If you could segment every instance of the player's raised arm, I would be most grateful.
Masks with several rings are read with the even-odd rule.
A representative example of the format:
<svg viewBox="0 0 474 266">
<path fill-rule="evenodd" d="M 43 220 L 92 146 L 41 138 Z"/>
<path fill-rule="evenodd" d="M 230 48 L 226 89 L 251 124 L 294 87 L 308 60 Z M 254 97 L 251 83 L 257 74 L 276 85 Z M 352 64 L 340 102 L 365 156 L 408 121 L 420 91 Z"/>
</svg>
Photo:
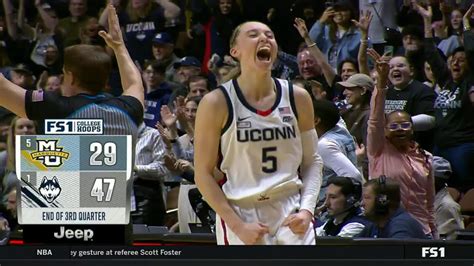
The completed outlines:
<svg viewBox="0 0 474 266">
<path fill-rule="evenodd" d="M 26 91 L 22 88 L 13 83 L 7 79 L 0 72 L 0 106 L 4 107 L 17 115 L 17 116 L 25 118 L 27 117 L 25 109 L 25 97 Z"/>
<path fill-rule="evenodd" d="M 122 34 L 115 8 L 111 5 L 107 5 L 108 13 L 108 24 L 109 32 L 101 31 L 98 33 L 105 41 L 109 47 L 113 49 L 117 60 L 123 89 L 123 95 L 133 96 L 139 100 L 144 106 L 144 90 L 140 72 L 139 71 L 131 58 L 123 40 Z"/>
<path fill-rule="evenodd" d="M 314 112 L 311 98 L 307 91 L 299 87 L 295 86 L 294 91 L 298 115 L 298 125 L 301 133 L 301 137 L 303 152 L 303 157 L 300 170 L 300 175 L 303 182 L 303 187 L 301 192 L 300 213 L 289 216 L 286 222 L 295 234 L 302 234 L 306 231 L 313 216 L 322 181 L 322 172 L 323 162 L 317 151 L 318 137 L 314 125 Z"/>
</svg>

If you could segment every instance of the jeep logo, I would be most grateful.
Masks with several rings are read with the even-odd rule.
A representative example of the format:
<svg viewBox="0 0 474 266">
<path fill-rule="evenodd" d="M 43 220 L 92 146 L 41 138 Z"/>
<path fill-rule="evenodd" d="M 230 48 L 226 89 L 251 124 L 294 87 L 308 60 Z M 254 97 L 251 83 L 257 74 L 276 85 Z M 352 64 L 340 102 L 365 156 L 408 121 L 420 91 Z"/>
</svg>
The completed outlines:
<svg viewBox="0 0 474 266">
<path fill-rule="evenodd" d="M 92 240 L 92 239 L 94 235 L 94 231 L 90 229 L 78 229 L 74 230 L 70 229 L 65 229 L 65 227 L 61 225 L 59 232 L 55 232 L 54 235 L 55 238 L 60 239 L 66 238 L 67 239 L 82 239 L 83 241 L 87 241 Z"/>
</svg>

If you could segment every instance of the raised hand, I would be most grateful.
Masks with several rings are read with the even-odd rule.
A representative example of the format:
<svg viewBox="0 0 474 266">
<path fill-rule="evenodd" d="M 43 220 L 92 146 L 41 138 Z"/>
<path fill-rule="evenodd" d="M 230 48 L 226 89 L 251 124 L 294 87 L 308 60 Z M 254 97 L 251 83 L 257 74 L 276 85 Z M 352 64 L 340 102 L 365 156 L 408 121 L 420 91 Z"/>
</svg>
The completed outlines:
<svg viewBox="0 0 474 266">
<path fill-rule="evenodd" d="M 369 29 L 370 24 L 373 17 L 373 16 L 369 10 L 365 11 L 367 12 L 361 11 L 359 21 L 355 20 L 352 20 L 353 24 L 360 29 L 361 32 L 367 33 Z"/>
<path fill-rule="evenodd" d="M 381 58 L 381 56 L 377 51 L 372 48 L 368 48 L 367 50 L 367 54 L 375 61 L 376 61 Z"/>
<path fill-rule="evenodd" d="M 105 41 L 108 46 L 114 50 L 118 49 L 120 47 L 124 46 L 124 43 L 120 26 L 117 14 L 115 9 L 113 5 L 109 5 L 107 6 L 108 18 L 108 27 L 109 31 L 108 33 L 103 30 L 100 31 L 99 34 Z"/>
<path fill-rule="evenodd" d="M 176 108 L 176 112 L 177 118 L 182 126 L 184 127 L 184 129 L 188 135 L 193 136 L 194 133 L 193 128 L 190 123 L 187 116 L 186 115 L 185 98 L 182 96 L 178 96 L 174 103 L 175 103 Z"/>
<path fill-rule="evenodd" d="M 171 140 L 173 139 L 170 133 L 158 122 L 155 126 L 159 132 L 165 144 L 168 149 L 171 149 L 172 145 Z"/>
<path fill-rule="evenodd" d="M 385 88 L 388 82 L 389 69 L 389 65 L 388 63 L 390 60 L 392 58 L 385 55 L 381 56 L 373 49 L 368 49 L 368 54 L 376 63 L 375 68 L 377 72 L 378 76 L 377 84 L 376 88 L 378 89 L 381 88 Z"/>
<path fill-rule="evenodd" d="M 303 39 L 305 39 L 309 37 L 309 33 L 307 28 L 306 25 L 305 21 L 302 19 L 297 17 L 294 21 L 294 25 L 293 25 L 298 31 L 300 35 Z"/>
<path fill-rule="evenodd" d="M 163 105 L 160 110 L 160 114 L 163 122 L 167 127 L 174 127 L 176 126 L 177 116 L 172 112 L 171 111 L 167 105 Z"/>
<path fill-rule="evenodd" d="M 470 23 L 470 19 L 471 19 L 474 12 L 474 4 L 471 5 L 471 6 L 465 14 L 464 13 L 463 20 L 463 24 L 465 28 L 469 29 L 471 27 Z"/>
<path fill-rule="evenodd" d="M 412 1 L 413 7 L 424 19 L 431 19 L 433 15 L 432 8 L 429 4 L 426 9 L 423 7 L 415 0 Z"/>
<path fill-rule="evenodd" d="M 182 96 L 178 96 L 174 102 L 174 103 L 176 107 L 176 112 L 178 119 L 182 122 L 186 121 L 185 110 L 185 98 Z"/>
<path fill-rule="evenodd" d="M 320 23 L 325 24 L 331 21 L 328 20 L 332 19 L 333 16 L 334 18 L 335 12 L 333 7 L 328 7 L 323 13 L 320 18 L 319 21 Z"/>
</svg>

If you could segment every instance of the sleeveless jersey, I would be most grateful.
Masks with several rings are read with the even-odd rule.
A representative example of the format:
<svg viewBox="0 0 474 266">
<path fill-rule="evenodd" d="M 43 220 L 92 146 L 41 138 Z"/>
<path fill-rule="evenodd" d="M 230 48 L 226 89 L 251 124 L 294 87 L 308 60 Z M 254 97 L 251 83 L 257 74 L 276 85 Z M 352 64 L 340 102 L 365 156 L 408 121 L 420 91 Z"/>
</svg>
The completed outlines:
<svg viewBox="0 0 474 266">
<path fill-rule="evenodd" d="M 219 87 L 224 93 L 228 108 L 228 120 L 222 131 L 220 142 L 221 160 L 220 168 L 226 176 L 226 181 L 222 187 L 224 193 L 228 199 L 236 201 L 260 196 L 273 191 L 300 188 L 302 184 L 297 172 L 302 160 L 302 147 L 294 99 L 292 84 L 285 80 L 274 79 L 277 94 L 275 103 L 270 110 L 264 111 L 257 110 L 248 104 L 236 80 L 232 80 L 223 84 Z"/>
</svg>

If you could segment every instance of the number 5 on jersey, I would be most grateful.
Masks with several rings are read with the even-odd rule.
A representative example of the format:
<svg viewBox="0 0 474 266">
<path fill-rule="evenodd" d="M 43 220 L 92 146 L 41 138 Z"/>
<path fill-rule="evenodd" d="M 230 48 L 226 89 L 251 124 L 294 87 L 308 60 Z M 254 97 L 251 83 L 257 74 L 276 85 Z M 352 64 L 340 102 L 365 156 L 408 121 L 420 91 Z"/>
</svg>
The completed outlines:
<svg viewBox="0 0 474 266">
<path fill-rule="evenodd" d="M 262 171 L 266 173 L 273 173 L 277 171 L 277 157 L 272 154 L 277 151 L 277 147 L 266 147 L 262 149 Z"/>
</svg>

